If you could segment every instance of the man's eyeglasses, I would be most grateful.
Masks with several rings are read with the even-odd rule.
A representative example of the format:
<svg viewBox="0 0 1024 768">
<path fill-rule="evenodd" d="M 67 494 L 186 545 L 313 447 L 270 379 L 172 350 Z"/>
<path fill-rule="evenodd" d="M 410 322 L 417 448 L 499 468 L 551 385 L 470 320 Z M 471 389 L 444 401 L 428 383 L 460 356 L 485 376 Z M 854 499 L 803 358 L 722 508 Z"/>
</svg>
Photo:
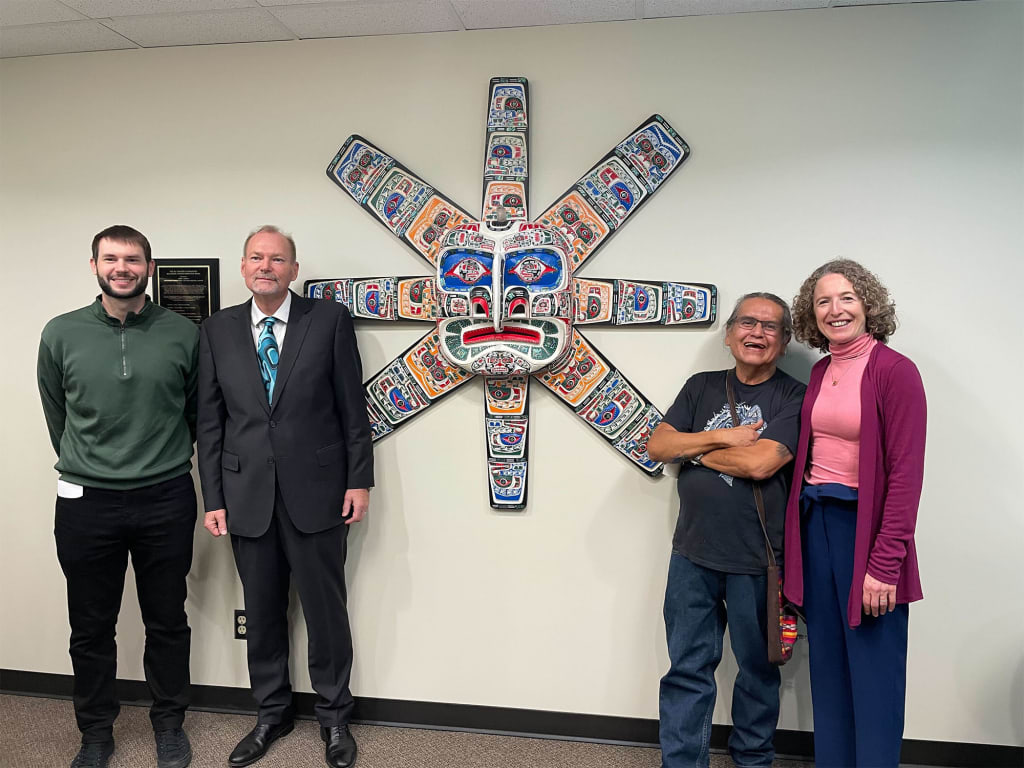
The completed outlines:
<svg viewBox="0 0 1024 768">
<path fill-rule="evenodd" d="M 752 330 L 759 324 L 760 324 L 764 334 L 772 336 L 778 335 L 782 329 L 781 324 L 774 321 L 762 321 L 750 316 L 743 316 L 736 319 L 736 324 L 741 328 L 748 331 Z"/>
</svg>

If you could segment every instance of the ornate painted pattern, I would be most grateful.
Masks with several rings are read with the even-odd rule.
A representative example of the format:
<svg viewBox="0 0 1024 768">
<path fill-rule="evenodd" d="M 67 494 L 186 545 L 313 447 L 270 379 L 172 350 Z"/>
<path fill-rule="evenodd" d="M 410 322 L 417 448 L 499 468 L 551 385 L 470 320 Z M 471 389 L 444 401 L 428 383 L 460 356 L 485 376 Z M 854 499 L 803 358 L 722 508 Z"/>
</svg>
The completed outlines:
<svg viewBox="0 0 1024 768">
<path fill-rule="evenodd" d="M 440 247 L 441 238 L 446 232 L 459 225 L 470 221 L 470 217 L 464 213 L 455 205 L 441 196 L 435 194 L 428 200 L 406 232 L 405 238 L 412 247 L 427 259 L 431 264 L 435 264 Z"/>
<path fill-rule="evenodd" d="M 432 400 L 436 399 L 465 381 L 470 377 L 464 371 L 450 366 L 438 350 L 439 338 L 436 333 L 427 336 L 411 348 L 402 358 L 407 368 L 419 384 L 425 394 Z"/>
<path fill-rule="evenodd" d="M 435 283 L 432 278 L 415 277 L 398 280 L 398 311 L 400 319 L 413 320 L 433 320 L 438 316 L 437 309 L 434 299 L 434 289 Z"/>
<path fill-rule="evenodd" d="M 327 168 L 328 177 L 436 270 L 434 275 L 308 281 L 306 295 L 345 303 L 357 319 L 422 321 L 435 324 L 431 331 L 369 379 L 365 388 L 374 441 L 386 436 L 479 373 L 485 381 L 484 423 L 490 505 L 499 510 L 520 510 L 527 502 L 530 377 L 538 381 L 645 474 L 658 475 L 664 467 L 647 456 L 646 443 L 662 417 L 659 410 L 573 326 L 646 324 L 711 326 L 717 316 L 717 290 L 713 284 L 582 278 L 572 274 L 607 243 L 687 159 L 690 147 L 660 115 L 652 115 L 615 145 L 532 223 L 528 221 L 529 167 L 529 89 L 525 77 L 494 77 L 489 84 L 484 145 L 481 216 L 476 219 L 388 154 L 358 135 L 349 136 Z"/>
<path fill-rule="evenodd" d="M 645 405 L 643 398 L 618 371 L 613 371 L 604 380 L 592 397 L 576 411 L 579 415 L 601 433 L 611 438 L 615 438 L 628 426 L 639 409 Z"/>
<path fill-rule="evenodd" d="M 574 278 L 574 290 L 575 320 L 576 324 L 599 323 L 606 323 L 611 321 L 613 317 L 614 284 L 610 281 L 602 281 Z"/>
<path fill-rule="evenodd" d="M 398 168 L 394 168 L 385 175 L 380 187 L 370 193 L 369 204 L 380 219 L 395 235 L 402 236 L 420 210 L 433 193 L 433 189 L 414 176 Z"/>
<path fill-rule="evenodd" d="M 574 329 L 571 349 L 572 353 L 567 362 L 539 375 L 538 380 L 573 408 L 583 403 L 610 371 L 608 365 L 584 337 Z"/>
<path fill-rule="evenodd" d="M 572 242 L 572 252 L 570 258 L 574 269 L 578 268 L 609 234 L 611 230 L 594 210 L 574 188 L 568 192 L 541 216 L 539 222 L 548 227 L 557 228 Z"/>
</svg>

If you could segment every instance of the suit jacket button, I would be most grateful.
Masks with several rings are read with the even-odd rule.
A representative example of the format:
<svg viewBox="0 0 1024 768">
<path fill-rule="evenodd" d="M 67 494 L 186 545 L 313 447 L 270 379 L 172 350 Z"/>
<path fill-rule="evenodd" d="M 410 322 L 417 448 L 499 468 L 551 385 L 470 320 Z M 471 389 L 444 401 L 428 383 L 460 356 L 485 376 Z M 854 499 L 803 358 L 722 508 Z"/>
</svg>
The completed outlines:
<svg viewBox="0 0 1024 768">
<path fill-rule="evenodd" d="M 273 419 L 269 422 L 269 426 L 272 428 L 276 427 L 276 423 Z"/>
<path fill-rule="evenodd" d="M 272 465 L 276 462 L 275 461 L 274 457 L 268 457 L 267 459 L 267 463 L 268 465 Z"/>
</svg>

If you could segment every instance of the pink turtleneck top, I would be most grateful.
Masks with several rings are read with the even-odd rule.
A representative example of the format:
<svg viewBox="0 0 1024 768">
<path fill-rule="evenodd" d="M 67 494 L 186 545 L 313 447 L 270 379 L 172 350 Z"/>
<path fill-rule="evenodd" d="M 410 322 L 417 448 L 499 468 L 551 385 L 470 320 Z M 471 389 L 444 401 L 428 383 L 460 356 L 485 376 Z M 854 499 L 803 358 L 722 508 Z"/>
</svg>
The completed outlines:
<svg viewBox="0 0 1024 768">
<path fill-rule="evenodd" d="M 861 381 L 872 350 L 878 342 L 867 332 L 844 344 L 830 345 L 831 358 L 811 414 L 811 436 L 810 455 L 805 476 L 806 482 L 813 485 L 839 483 L 852 488 L 858 488 L 860 426 L 861 422 Z"/>
</svg>

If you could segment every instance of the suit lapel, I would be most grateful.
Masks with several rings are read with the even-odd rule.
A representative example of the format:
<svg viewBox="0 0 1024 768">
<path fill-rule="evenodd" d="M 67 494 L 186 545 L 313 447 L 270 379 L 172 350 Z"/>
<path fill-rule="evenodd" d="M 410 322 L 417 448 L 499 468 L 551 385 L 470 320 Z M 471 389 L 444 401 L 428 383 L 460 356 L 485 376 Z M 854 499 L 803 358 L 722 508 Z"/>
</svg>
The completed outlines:
<svg viewBox="0 0 1024 768">
<path fill-rule="evenodd" d="M 252 333 L 252 315 L 251 311 L 252 299 L 239 306 L 240 312 L 238 317 L 236 330 L 244 362 L 241 371 L 242 376 L 249 382 L 254 396 L 269 416 L 271 410 L 269 404 Z"/>
<path fill-rule="evenodd" d="M 287 383 L 301 348 L 310 324 L 311 311 L 314 305 L 314 300 L 302 298 L 293 293 L 290 314 L 285 341 L 278 367 L 274 393 L 274 399 L 273 406 L 269 409 L 271 414 L 281 400 Z"/>
</svg>

